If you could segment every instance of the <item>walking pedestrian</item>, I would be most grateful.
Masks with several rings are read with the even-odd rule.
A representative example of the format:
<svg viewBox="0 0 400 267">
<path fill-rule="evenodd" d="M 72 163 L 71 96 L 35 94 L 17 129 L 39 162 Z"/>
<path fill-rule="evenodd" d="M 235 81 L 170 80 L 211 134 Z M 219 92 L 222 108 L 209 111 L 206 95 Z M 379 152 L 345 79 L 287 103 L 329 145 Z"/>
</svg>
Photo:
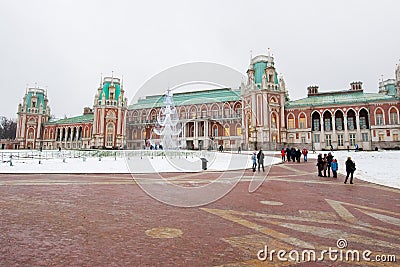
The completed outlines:
<svg viewBox="0 0 400 267">
<path fill-rule="evenodd" d="M 281 156 L 282 162 L 285 162 L 285 155 L 286 153 L 285 148 L 282 148 L 281 152 Z"/>
<path fill-rule="evenodd" d="M 260 168 L 262 165 L 263 172 L 265 172 L 264 163 L 264 152 L 263 154 L 261 147 L 257 155 L 258 163 L 258 172 L 260 172 Z"/>
<path fill-rule="evenodd" d="M 302 153 L 299 148 L 298 150 L 297 148 L 296 153 L 296 159 L 299 164 L 300 162 L 300 160 Z"/>
<path fill-rule="evenodd" d="M 354 172 L 356 169 L 355 163 L 356 162 L 352 161 L 351 157 L 348 157 L 345 163 L 346 168 L 346 172 L 347 174 L 344 183 L 346 184 L 349 177 L 350 175 L 350 184 L 353 184 L 353 176 Z"/>
<path fill-rule="evenodd" d="M 303 148 L 302 153 L 304 158 L 304 162 L 307 162 L 308 158 L 308 150 L 305 148 Z"/>
<path fill-rule="evenodd" d="M 251 156 L 252 162 L 252 167 L 254 173 L 256 171 L 257 163 L 257 158 L 256 151 L 254 151 L 252 157 Z"/>
<path fill-rule="evenodd" d="M 332 172 L 333 174 L 333 178 L 337 178 L 337 176 L 338 164 L 336 159 L 333 159 L 331 165 Z"/>
<path fill-rule="evenodd" d="M 323 163 L 322 153 L 321 155 L 320 153 L 317 158 L 317 164 L 316 164 L 318 171 L 318 176 L 322 177 Z"/>
</svg>

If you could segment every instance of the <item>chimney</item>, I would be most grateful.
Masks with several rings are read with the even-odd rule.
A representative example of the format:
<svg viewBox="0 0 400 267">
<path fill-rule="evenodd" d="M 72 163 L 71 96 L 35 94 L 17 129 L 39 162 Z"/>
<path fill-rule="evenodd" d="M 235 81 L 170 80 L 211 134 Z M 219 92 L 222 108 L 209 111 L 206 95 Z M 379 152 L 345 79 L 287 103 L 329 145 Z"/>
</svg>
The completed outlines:
<svg viewBox="0 0 400 267">
<path fill-rule="evenodd" d="M 89 107 L 85 107 L 84 110 L 83 115 L 92 114 L 93 114 L 93 110 Z"/>
<path fill-rule="evenodd" d="M 363 91 L 362 86 L 362 82 L 360 81 L 356 81 L 358 82 L 354 82 L 350 83 L 351 88 L 349 89 L 352 91 Z"/>
<path fill-rule="evenodd" d="M 310 86 L 308 87 L 307 88 L 308 92 L 308 96 L 319 94 L 318 93 L 319 86 Z"/>
</svg>

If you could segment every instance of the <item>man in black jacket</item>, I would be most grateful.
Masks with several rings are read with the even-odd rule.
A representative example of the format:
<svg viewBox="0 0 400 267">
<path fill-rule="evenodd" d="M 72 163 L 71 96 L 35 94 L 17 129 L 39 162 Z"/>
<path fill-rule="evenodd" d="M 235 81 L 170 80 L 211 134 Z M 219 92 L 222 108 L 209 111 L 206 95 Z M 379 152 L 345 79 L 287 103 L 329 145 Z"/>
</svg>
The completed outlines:
<svg viewBox="0 0 400 267">
<path fill-rule="evenodd" d="M 344 182 L 346 185 L 348 177 L 350 176 L 350 184 L 353 184 L 353 174 L 356 169 L 355 164 L 356 163 L 351 160 L 351 157 L 348 157 L 346 163 L 345 161 L 346 169 L 346 174 L 347 172 L 346 178 Z"/>
<path fill-rule="evenodd" d="M 331 164 L 333 159 L 333 155 L 329 152 L 327 158 L 326 156 L 327 163 L 328 177 L 330 177 Z"/>
</svg>

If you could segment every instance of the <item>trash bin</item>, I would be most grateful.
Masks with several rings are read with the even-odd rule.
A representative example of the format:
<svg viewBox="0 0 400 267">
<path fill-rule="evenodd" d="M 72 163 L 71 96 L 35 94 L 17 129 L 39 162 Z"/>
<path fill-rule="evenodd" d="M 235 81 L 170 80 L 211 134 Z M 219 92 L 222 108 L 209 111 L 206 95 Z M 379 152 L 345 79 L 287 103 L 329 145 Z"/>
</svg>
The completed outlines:
<svg viewBox="0 0 400 267">
<path fill-rule="evenodd" d="M 207 170 L 207 163 L 209 161 L 205 158 L 200 158 L 202 162 L 202 170 Z"/>
</svg>

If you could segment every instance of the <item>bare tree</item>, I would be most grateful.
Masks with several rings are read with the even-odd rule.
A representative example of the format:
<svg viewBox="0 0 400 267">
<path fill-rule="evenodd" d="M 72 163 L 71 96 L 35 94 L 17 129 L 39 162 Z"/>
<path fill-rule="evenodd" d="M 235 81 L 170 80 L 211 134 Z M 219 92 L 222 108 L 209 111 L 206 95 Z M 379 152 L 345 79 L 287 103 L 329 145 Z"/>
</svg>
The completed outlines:
<svg viewBox="0 0 400 267">
<path fill-rule="evenodd" d="M 16 135 L 17 122 L 13 119 L 9 119 L 3 116 L 4 117 L 0 117 L 0 139 L 15 139 Z"/>
</svg>

